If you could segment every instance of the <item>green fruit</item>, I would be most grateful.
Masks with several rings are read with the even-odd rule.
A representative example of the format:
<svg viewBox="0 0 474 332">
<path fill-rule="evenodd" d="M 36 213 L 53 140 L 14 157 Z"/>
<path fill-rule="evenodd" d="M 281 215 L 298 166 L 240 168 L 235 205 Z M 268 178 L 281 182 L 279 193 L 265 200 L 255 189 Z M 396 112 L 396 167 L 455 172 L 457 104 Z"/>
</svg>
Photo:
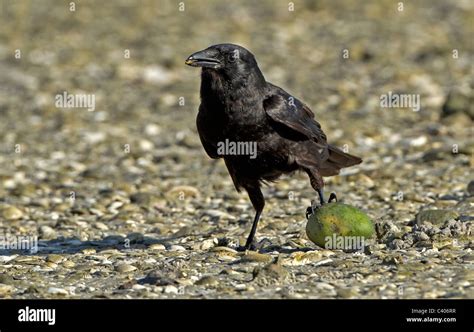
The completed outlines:
<svg viewBox="0 0 474 332">
<path fill-rule="evenodd" d="M 326 204 L 316 209 L 314 214 L 310 214 L 306 227 L 306 232 L 309 239 L 318 246 L 328 249 L 340 249 L 344 250 L 351 249 L 359 249 L 364 246 L 364 242 L 373 236 L 374 232 L 374 224 L 367 215 L 360 210 L 352 206 L 336 202 Z"/>
</svg>

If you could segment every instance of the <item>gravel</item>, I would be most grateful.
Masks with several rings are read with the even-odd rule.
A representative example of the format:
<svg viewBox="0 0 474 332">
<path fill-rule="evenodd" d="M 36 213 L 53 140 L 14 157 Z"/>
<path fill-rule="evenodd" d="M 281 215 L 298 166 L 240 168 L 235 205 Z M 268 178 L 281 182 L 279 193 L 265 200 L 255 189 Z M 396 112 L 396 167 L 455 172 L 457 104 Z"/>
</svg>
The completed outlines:
<svg viewBox="0 0 474 332">
<path fill-rule="evenodd" d="M 420 1 L 407 6 L 402 15 L 391 2 L 328 1 L 298 3 L 294 12 L 288 12 L 286 3 L 279 5 L 272 1 L 229 3 L 210 1 L 205 11 L 189 2 L 184 13 L 170 5 L 160 7 L 158 19 L 155 4 L 77 4 L 78 10 L 69 14 L 66 5 L 52 1 L 3 3 L 0 37 L 0 236 L 37 236 L 37 251 L 0 248 L 0 298 L 473 298 L 473 165 L 474 136 L 472 131 L 473 65 L 472 32 L 468 31 L 474 10 L 471 2 Z M 305 210 L 315 196 L 304 174 L 295 174 L 263 189 L 267 202 L 256 238 L 264 244 L 259 252 L 239 252 L 234 250 L 245 241 L 254 212 L 245 194 L 237 193 L 222 161 L 209 160 L 201 147 L 195 127 L 200 74 L 184 66 L 186 56 L 219 40 L 243 44 L 254 52 L 267 79 L 300 96 L 314 111 L 332 143 L 363 157 L 364 163 L 326 181 L 327 192 L 335 191 L 340 201 L 364 210 L 376 224 L 376 235 L 361 253 L 321 249 L 308 240 L 305 233 Z M 380 96 L 390 91 L 403 91 L 421 95 L 421 110 L 380 108 Z M 61 92 L 95 94 L 95 111 L 54 107 L 54 96 Z M 20 47 L 23 57 L 17 60 L 11 55 Z M 349 49 L 349 59 L 340 57 L 343 48 Z M 132 52 L 129 60 L 123 57 L 125 47 Z M 227 18 L 210 24 L 210 16 Z M 453 48 L 459 49 L 460 58 L 453 58 Z M 214 34 L 203 33 L 210 25 Z M 26 22 L 20 30 L 18 20 Z"/>
</svg>

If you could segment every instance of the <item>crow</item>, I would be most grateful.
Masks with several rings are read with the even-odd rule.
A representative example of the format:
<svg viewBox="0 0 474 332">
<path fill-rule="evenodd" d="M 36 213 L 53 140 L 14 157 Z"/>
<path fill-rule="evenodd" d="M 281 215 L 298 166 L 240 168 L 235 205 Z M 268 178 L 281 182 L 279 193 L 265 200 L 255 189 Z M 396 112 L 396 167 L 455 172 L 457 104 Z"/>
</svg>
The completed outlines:
<svg viewBox="0 0 474 332">
<path fill-rule="evenodd" d="M 321 205 L 325 204 L 323 193 L 323 176 L 337 175 L 341 168 L 352 166 L 361 163 L 362 159 L 344 152 L 338 148 L 327 143 L 327 138 L 309 107 L 281 88 L 266 81 L 252 53 L 243 47 L 233 44 L 218 44 L 192 54 L 186 59 L 185 64 L 202 68 L 200 92 L 201 101 L 196 121 L 198 133 L 202 144 L 209 157 L 214 159 L 223 158 L 236 190 L 245 189 L 256 212 L 251 230 L 244 247 L 238 247 L 243 250 L 255 248 L 254 238 L 259 220 L 265 204 L 265 200 L 261 190 L 261 184 L 275 181 L 280 175 L 300 170 L 307 173 L 312 187 L 318 194 Z M 243 154 L 236 146 L 252 145 L 256 146 L 256 155 Z M 225 149 L 224 143 L 233 143 L 235 149 Z M 331 194 L 329 201 L 336 199 L 335 194 Z M 311 208 L 313 212 L 316 206 L 313 200 Z"/>
</svg>

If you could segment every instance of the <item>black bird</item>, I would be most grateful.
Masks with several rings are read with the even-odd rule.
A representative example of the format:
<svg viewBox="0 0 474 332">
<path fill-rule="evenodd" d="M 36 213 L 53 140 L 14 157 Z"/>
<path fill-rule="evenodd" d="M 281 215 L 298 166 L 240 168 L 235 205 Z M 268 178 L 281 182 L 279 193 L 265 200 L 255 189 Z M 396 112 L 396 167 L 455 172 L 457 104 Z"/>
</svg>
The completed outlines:
<svg viewBox="0 0 474 332">
<path fill-rule="evenodd" d="M 185 64 L 195 67 L 202 67 L 200 94 L 201 101 L 197 118 L 197 127 L 201 142 L 209 157 L 214 159 L 223 158 L 238 193 L 242 188 L 246 190 L 256 212 L 251 231 L 246 242 L 244 249 L 254 248 L 253 241 L 259 219 L 265 203 L 261 188 L 261 183 L 276 180 L 280 175 L 298 170 L 308 173 L 311 185 L 318 193 L 321 205 L 325 203 L 323 193 L 323 176 L 332 176 L 338 174 L 340 169 L 362 163 L 360 158 L 346 153 L 334 146 L 327 143 L 327 139 L 319 124 L 314 118 L 313 112 L 299 100 L 279 87 L 267 82 L 259 68 L 253 54 L 243 47 L 232 44 L 218 44 L 193 54 L 186 59 Z M 256 156 L 222 153 L 222 143 L 226 142 L 256 144 L 257 150 Z"/>
</svg>

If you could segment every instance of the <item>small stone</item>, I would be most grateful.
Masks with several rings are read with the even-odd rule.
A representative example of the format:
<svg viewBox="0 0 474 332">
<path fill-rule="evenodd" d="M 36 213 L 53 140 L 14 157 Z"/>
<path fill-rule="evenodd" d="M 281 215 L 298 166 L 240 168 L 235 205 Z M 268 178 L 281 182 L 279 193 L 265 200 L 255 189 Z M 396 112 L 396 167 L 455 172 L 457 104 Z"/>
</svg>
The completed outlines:
<svg viewBox="0 0 474 332">
<path fill-rule="evenodd" d="M 429 241 L 420 240 L 420 241 L 416 243 L 416 247 L 431 249 L 435 248 L 434 247 L 433 243 Z"/>
<path fill-rule="evenodd" d="M 184 226 L 175 233 L 172 235 L 177 238 L 189 236 L 191 233 L 192 235 L 193 230 L 192 228 L 188 226 Z"/>
<path fill-rule="evenodd" d="M 178 283 L 172 278 L 164 274 L 162 271 L 158 270 L 153 270 L 144 278 L 139 281 L 140 284 L 149 284 L 157 286 L 161 286 L 174 285 Z"/>
<path fill-rule="evenodd" d="M 179 291 L 177 287 L 172 285 L 169 285 L 165 287 L 164 292 L 166 294 L 178 294 Z"/>
<path fill-rule="evenodd" d="M 295 252 L 290 255 L 290 257 L 284 260 L 283 264 L 293 266 L 304 265 L 313 263 L 318 264 L 325 260 L 325 258 L 329 257 L 335 254 L 333 251 L 327 250 L 316 250 L 318 251 L 299 252 Z"/>
<path fill-rule="evenodd" d="M 45 266 L 46 266 L 53 269 L 57 268 L 58 265 L 55 263 L 47 261 L 45 264 Z"/>
<path fill-rule="evenodd" d="M 342 298 L 357 298 L 359 294 L 357 290 L 354 288 L 342 288 L 337 290 L 337 295 Z"/>
<path fill-rule="evenodd" d="M 403 249 L 407 247 L 407 246 L 403 240 L 399 239 L 395 239 L 391 241 L 388 246 L 389 246 L 390 249 L 397 250 Z"/>
<path fill-rule="evenodd" d="M 333 262 L 333 260 L 329 258 L 327 259 L 326 259 L 313 263 L 312 266 L 319 266 L 328 264 Z"/>
<path fill-rule="evenodd" d="M 159 85 L 168 84 L 173 78 L 173 72 L 161 66 L 155 65 L 150 65 L 145 67 L 144 67 L 142 71 L 142 79 L 147 83 Z"/>
<path fill-rule="evenodd" d="M 10 285 L 0 283 L 0 297 L 3 297 L 11 293 L 14 289 L 14 287 Z"/>
<path fill-rule="evenodd" d="M 146 135 L 151 136 L 155 136 L 161 133 L 161 127 L 155 124 L 147 124 L 144 131 Z"/>
<path fill-rule="evenodd" d="M 328 283 L 324 282 L 317 282 L 315 285 L 316 288 L 319 289 L 329 291 L 334 290 L 335 288 L 334 286 Z"/>
<path fill-rule="evenodd" d="M 40 227 L 39 231 L 40 235 L 40 239 L 45 240 L 50 240 L 56 238 L 56 232 L 52 227 L 45 225 L 44 225 Z"/>
<path fill-rule="evenodd" d="M 154 149 L 154 145 L 153 142 L 150 141 L 145 139 L 141 139 L 138 144 L 140 149 L 143 151 L 150 151 Z"/>
<path fill-rule="evenodd" d="M 382 260 L 382 263 L 386 265 L 398 265 L 403 264 L 403 257 L 399 254 L 392 254 L 394 255 L 389 255 L 385 256 Z"/>
<path fill-rule="evenodd" d="M 150 251 L 151 250 L 154 250 L 159 251 L 166 250 L 166 248 L 163 244 L 155 243 L 157 244 L 153 244 L 149 246 Z"/>
<path fill-rule="evenodd" d="M 464 262 L 469 263 L 474 263 L 474 254 L 467 254 L 461 257 L 461 258 Z"/>
<path fill-rule="evenodd" d="M 219 253 L 221 254 L 218 254 L 217 259 L 223 262 L 234 262 L 238 260 L 239 258 L 235 256 L 223 253 Z"/>
<path fill-rule="evenodd" d="M 473 196 L 474 194 L 474 180 L 471 180 L 468 184 L 467 189 L 467 193 L 468 191 L 469 195 Z"/>
<path fill-rule="evenodd" d="M 459 214 L 454 211 L 448 210 L 437 210 L 431 209 L 429 210 L 423 210 L 419 212 L 416 216 L 416 222 L 419 226 L 426 222 L 429 222 L 434 225 L 441 225 L 448 221 L 452 219 L 459 219 Z"/>
<path fill-rule="evenodd" d="M 362 173 L 358 175 L 359 177 L 358 183 L 360 183 L 370 189 L 375 187 L 375 182 L 368 176 Z"/>
<path fill-rule="evenodd" d="M 139 284 L 134 284 L 132 287 L 133 290 L 142 290 L 147 289 L 147 287 Z"/>
<path fill-rule="evenodd" d="M 205 286 L 217 286 L 219 283 L 218 279 L 216 277 L 212 276 L 204 276 L 195 283 L 196 285 Z"/>
<path fill-rule="evenodd" d="M 222 219 L 235 220 L 236 218 L 236 217 L 224 211 L 212 209 L 208 209 L 203 212 L 203 215 L 208 216 L 212 218 L 216 218 L 217 220 Z"/>
<path fill-rule="evenodd" d="M 218 253 L 227 252 L 228 254 L 235 255 L 239 252 L 231 248 L 223 246 L 215 246 L 217 247 L 213 247 L 210 251 Z"/>
<path fill-rule="evenodd" d="M 430 240 L 430 237 L 424 232 L 420 232 L 419 237 L 420 240 L 422 241 L 426 241 Z"/>
<path fill-rule="evenodd" d="M 184 186 L 178 186 L 174 187 L 171 189 L 166 193 L 168 196 L 180 199 L 184 199 L 190 197 L 198 197 L 199 195 L 199 191 L 197 188 L 190 186 L 186 186 L 182 185 Z"/>
<path fill-rule="evenodd" d="M 135 193 L 130 196 L 130 201 L 135 204 L 140 205 L 146 206 L 150 204 L 152 199 L 152 194 L 145 192 L 137 192 L 139 193 Z"/>
<path fill-rule="evenodd" d="M 49 294 L 56 295 L 64 296 L 69 295 L 69 292 L 66 290 L 62 288 L 53 287 L 49 287 L 47 291 Z"/>
<path fill-rule="evenodd" d="M 447 157 L 448 153 L 446 151 L 439 149 L 430 149 L 423 154 L 422 159 L 425 162 L 430 162 L 434 161 L 441 160 Z"/>
<path fill-rule="evenodd" d="M 291 273 L 279 263 L 278 259 L 276 262 L 269 263 L 262 268 L 258 266 L 253 272 L 253 279 L 257 284 L 264 285 L 268 285 L 276 283 L 283 281 L 288 281 L 291 277 Z"/>
<path fill-rule="evenodd" d="M 56 263 L 56 264 L 64 260 L 65 258 L 63 256 L 56 254 L 51 254 L 47 256 L 46 260 L 47 262 Z"/>
<path fill-rule="evenodd" d="M 217 246 L 210 249 L 210 252 L 213 252 L 216 256 L 218 260 L 225 262 L 232 262 L 240 259 L 239 254 L 237 251 L 231 248 L 226 247 L 222 246 Z"/>
<path fill-rule="evenodd" d="M 474 120 L 474 105 L 473 101 L 472 90 L 468 89 L 454 89 L 450 91 L 442 108 L 442 117 L 446 117 L 458 113 L 464 113 Z"/>
<path fill-rule="evenodd" d="M 241 261 L 244 262 L 260 262 L 267 263 L 271 262 L 273 258 L 272 256 L 267 254 L 263 254 L 253 251 L 246 251 L 244 255 L 242 256 Z"/>
<path fill-rule="evenodd" d="M 428 141 L 427 137 L 425 136 L 420 136 L 416 138 L 410 138 L 408 141 L 408 145 L 410 146 L 419 147 L 425 145 Z"/>
<path fill-rule="evenodd" d="M 2 255 L 1 257 L 0 255 L 0 263 L 4 263 L 3 264 L 7 263 L 12 260 L 13 260 L 19 256 L 17 255 L 9 255 L 11 256 L 6 255 Z"/>
<path fill-rule="evenodd" d="M 9 285 L 13 284 L 14 282 L 14 278 L 9 275 L 3 273 L 1 274 L 0 275 L 0 284 Z"/>
<path fill-rule="evenodd" d="M 101 222 L 97 222 L 96 224 L 95 222 L 95 227 L 100 230 L 105 231 L 109 229 L 108 226 Z"/>
<path fill-rule="evenodd" d="M 169 249 L 169 251 L 186 251 L 186 248 L 182 247 L 184 246 L 176 245 L 171 245 Z"/>
<path fill-rule="evenodd" d="M 34 285 L 30 285 L 25 291 L 25 293 L 30 294 L 36 294 L 40 293 L 40 288 L 38 286 Z"/>
<path fill-rule="evenodd" d="M 102 142 L 107 139 L 107 134 L 104 132 L 92 132 L 88 131 L 83 133 L 83 140 L 91 144 L 96 144 Z"/>
<path fill-rule="evenodd" d="M 247 289 L 247 285 L 245 284 L 238 284 L 234 286 L 236 290 L 241 291 L 243 291 Z"/>
<path fill-rule="evenodd" d="M 135 266 L 127 264 L 118 264 L 115 268 L 116 271 L 120 273 L 126 273 L 134 271 L 137 269 Z"/>
<path fill-rule="evenodd" d="M 203 241 L 200 245 L 200 250 L 201 250 L 205 251 L 210 249 L 214 247 L 218 244 L 218 242 L 217 238 L 212 238 L 214 239 L 208 239 Z"/>
<path fill-rule="evenodd" d="M 2 215 L 4 219 L 11 221 L 18 220 L 22 218 L 23 217 L 23 213 L 21 210 L 14 206 L 7 206 L 2 209 Z"/>
<path fill-rule="evenodd" d="M 107 211 L 108 211 L 113 214 L 118 214 L 120 208 L 123 207 L 124 203 L 125 202 L 119 201 L 115 201 L 113 202 L 107 206 Z"/>
<path fill-rule="evenodd" d="M 57 212 L 63 213 L 67 211 L 71 208 L 71 205 L 67 203 L 63 203 L 65 204 L 59 204 L 55 206 L 54 207 L 54 211 Z"/>
<path fill-rule="evenodd" d="M 72 268 L 76 266 L 76 265 L 73 261 L 67 260 L 62 263 L 63 267 L 68 268 Z"/>
</svg>

